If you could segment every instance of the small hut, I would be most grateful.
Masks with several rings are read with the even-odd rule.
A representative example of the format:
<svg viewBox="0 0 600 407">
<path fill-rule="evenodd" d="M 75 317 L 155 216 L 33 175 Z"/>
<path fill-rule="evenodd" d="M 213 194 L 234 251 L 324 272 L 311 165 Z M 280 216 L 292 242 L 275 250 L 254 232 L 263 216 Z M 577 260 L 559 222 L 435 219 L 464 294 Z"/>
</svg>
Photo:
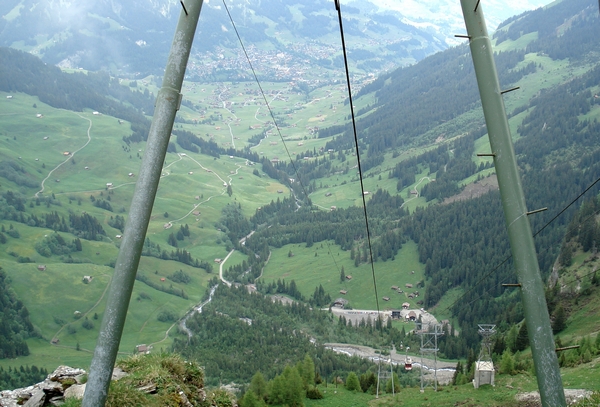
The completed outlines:
<svg viewBox="0 0 600 407">
<path fill-rule="evenodd" d="M 488 384 L 494 386 L 495 384 L 495 373 L 493 363 L 492 361 L 480 361 L 482 360 L 476 362 L 475 371 L 473 382 L 474 388 L 477 389 L 481 385 Z"/>
</svg>

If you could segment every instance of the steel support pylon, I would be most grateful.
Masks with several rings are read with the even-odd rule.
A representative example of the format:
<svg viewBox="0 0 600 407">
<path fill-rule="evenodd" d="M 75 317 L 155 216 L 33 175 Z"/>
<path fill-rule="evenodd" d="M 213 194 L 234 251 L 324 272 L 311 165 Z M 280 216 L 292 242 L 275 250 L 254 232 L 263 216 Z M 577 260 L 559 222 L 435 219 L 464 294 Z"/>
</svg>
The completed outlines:
<svg viewBox="0 0 600 407">
<path fill-rule="evenodd" d="M 527 211 L 519 173 L 499 82 L 491 45 L 487 30 L 480 0 L 460 0 L 464 17 L 487 128 L 498 181 L 514 264 L 521 289 L 521 295 L 541 400 L 544 407 L 555 407 L 566 406 L 564 393 L 545 296 L 544 289 Z"/>
<path fill-rule="evenodd" d="M 158 93 L 153 117 L 143 158 L 114 272 L 110 285 L 106 306 L 90 369 L 90 373 L 82 403 L 82 407 L 101 407 L 105 405 L 109 386 L 121 338 L 137 270 L 159 182 L 166 153 L 176 114 L 181 102 L 181 89 L 203 1 L 199 0 L 181 0 L 182 9 L 173 40 L 161 88 Z"/>
<path fill-rule="evenodd" d="M 379 398 L 380 383 L 382 379 L 385 380 L 391 378 L 392 382 L 392 391 L 393 395 L 395 394 L 393 378 L 393 365 L 392 354 L 390 351 L 390 357 L 388 361 L 390 366 L 390 372 L 385 371 L 387 370 L 382 370 L 381 366 L 383 361 L 381 350 L 379 354 L 378 369 L 378 376 L 377 381 L 376 398 Z"/>
<path fill-rule="evenodd" d="M 416 333 L 420 336 L 421 342 L 420 352 L 421 356 L 420 377 L 420 389 L 422 393 L 427 385 L 427 384 L 424 374 L 424 357 L 427 355 L 433 355 L 433 360 L 434 364 L 433 366 L 434 374 L 433 385 L 436 392 L 438 383 L 437 376 L 437 352 L 439 351 L 438 346 L 438 337 L 444 334 L 440 324 L 436 324 L 416 323 Z"/>
<path fill-rule="evenodd" d="M 493 324 L 478 324 L 478 332 L 482 337 L 482 343 L 478 361 L 492 361 L 491 342 L 491 338 L 496 334 L 495 325 Z"/>
</svg>

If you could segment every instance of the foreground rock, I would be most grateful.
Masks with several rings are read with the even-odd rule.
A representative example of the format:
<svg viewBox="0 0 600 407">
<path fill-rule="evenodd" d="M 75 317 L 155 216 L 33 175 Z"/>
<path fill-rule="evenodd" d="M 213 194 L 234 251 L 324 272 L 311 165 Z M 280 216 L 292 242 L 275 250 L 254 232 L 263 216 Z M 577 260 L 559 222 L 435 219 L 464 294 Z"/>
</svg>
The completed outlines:
<svg viewBox="0 0 600 407">
<path fill-rule="evenodd" d="M 582 400 L 591 397 L 592 391 L 580 389 L 564 389 L 565 397 L 568 405 L 572 405 Z M 539 393 L 537 390 L 532 392 L 516 394 L 516 399 L 521 402 L 524 407 L 535 407 L 542 406 Z"/>
<path fill-rule="evenodd" d="M 117 366 L 113 371 L 111 387 L 108 396 L 107 403 L 115 407 L 130 407 L 137 404 L 146 407 L 164 407 L 165 405 L 187 407 L 237 407 L 235 395 L 222 388 L 206 391 L 204 387 L 204 369 L 196 363 L 184 360 L 181 356 L 174 354 L 139 354 L 117 362 Z M 85 391 L 86 372 L 82 369 L 76 369 L 65 366 L 60 366 L 42 382 L 26 388 L 0 392 L 0 407 L 45 407 L 62 405 L 66 398 L 82 398 Z"/>
<path fill-rule="evenodd" d="M 83 369 L 73 368 L 65 366 L 59 366 L 53 373 L 49 374 L 47 378 L 42 382 L 25 388 L 13 390 L 0 391 L 0 406 L 5 407 L 16 407 L 21 406 L 32 407 L 55 406 L 61 405 L 64 402 L 65 394 L 72 387 L 71 393 L 78 394 L 74 392 L 86 387 L 83 383 L 86 373 Z"/>
</svg>

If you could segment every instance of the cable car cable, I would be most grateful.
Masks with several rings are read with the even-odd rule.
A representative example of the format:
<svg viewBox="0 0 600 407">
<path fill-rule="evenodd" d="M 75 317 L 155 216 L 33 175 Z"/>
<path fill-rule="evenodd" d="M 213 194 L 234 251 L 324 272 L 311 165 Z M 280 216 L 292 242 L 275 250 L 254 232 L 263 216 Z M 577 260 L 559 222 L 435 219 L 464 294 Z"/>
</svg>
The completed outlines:
<svg viewBox="0 0 600 407">
<path fill-rule="evenodd" d="M 444 309 L 444 311 L 450 309 L 476 288 L 486 279 L 497 270 L 505 263 L 512 258 L 512 255 L 508 255 L 504 260 L 491 270 L 482 277 L 468 290 L 464 293 L 456 300 L 450 305 Z M 576 202 L 600 181 L 600 178 L 598 178 L 566 206 L 540 229 L 535 233 L 534 232 L 533 237 L 537 236 L 540 233 L 548 226 L 552 223 L 561 215 L 571 206 Z M 480 298 L 480 296 L 471 302 L 471 303 Z M 506 278 L 501 282 L 505 282 L 507 278 Z"/>
<path fill-rule="evenodd" d="M 306 200 L 310 200 L 309 195 L 303 183 L 296 166 L 292 158 L 286 143 L 283 137 L 280 129 L 273 112 L 264 92 L 248 54 L 245 47 L 225 0 L 223 0 L 224 7 L 227 13 L 243 51 L 260 91 L 280 138 L 296 175 L 296 177 L 304 194 Z M 328 240 L 326 240 L 327 247 L 332 259 L 337 270 L 341 275 L 341 271 L 330 248 Z M 293 192 L 293 188 L 290 184 L 290 188 Z"/>
</svg>

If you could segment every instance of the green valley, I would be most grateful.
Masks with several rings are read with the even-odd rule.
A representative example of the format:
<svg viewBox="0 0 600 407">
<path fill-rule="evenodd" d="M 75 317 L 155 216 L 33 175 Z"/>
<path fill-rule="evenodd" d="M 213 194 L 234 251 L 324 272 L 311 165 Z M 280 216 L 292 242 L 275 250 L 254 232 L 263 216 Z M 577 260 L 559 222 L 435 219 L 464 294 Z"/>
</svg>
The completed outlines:
<svg viewBox="0 0 600 407">
<path fill-rule="evenodd" d="M 412 320 L 392 319 L 393 311 L 416 312 L 413 319 L 444 322 L 438 357 L 458 366 L 451 385 L 432 395 L 417 394 L 418 370 L 394 369 L 403 387 L 398 399 L 371 400 L 368 405 L 448 405 L 460 399 L 474 405 L 512 405 L 516 393 L 536 389 L 518 289 L 502 286 L 516 281 L 494 169 L 470 54 L 464 44 L 379 76 L 352 74 L 357 144 L 354 137 L 344 75 L 312 69 L 300 80 L 253 81 L 224 69 L 216 75 L 229 81 L 186 79 L 148 229 L 119 354 L 177 352 L 205 367 L 205 380 L 210 387 L 231 382 L 242 395 L 258 370 L 270 381 L 289 380 L 307 354 L 312 358 L 324 397 L 304 404 L 327 406 L 349 396 L 346 390 L 335 393 L 323 385 L 355 373 L 363 380 L 360 398 L 371 392 L 368 375 L 377 371 L 371 360 L 335 354 L 325 343 L 357 344 L 385 352 L 421 346 Z M 126 225 L 160 79 L 155 76 L 121 78 L 104 72 L 57 69 L 28 54 L 0 47 L 0 129 L 0 263 L 7 291 L 0 336 L 14 345 L 0 361 L 0 368 L 33 365 L 51 370 L 61 363 L 88 368 L 106 305 L 106 294 Z M 493 37 L 502 88 L 520 88 L 503 96 L 529 209 L 548 208 L 530 217 L 557 347 L 580 345 L 558 355 L 566 387 L 597 391 L 595 367 L 600 353 L 598 278 L 600 147 L 600 69 L 598 64 L 600 23 L 593 0 L 560 1 L 502 22 Z M 470 384 L 481 341 L 476 324 L 496 324 L 493 350 L 500 385 L 477 392 Z M 385 319 L 352 317 L 381 312 Z M 23 319 L 11 327 L 7 320 L 18 313 Z"/>
</svg>

